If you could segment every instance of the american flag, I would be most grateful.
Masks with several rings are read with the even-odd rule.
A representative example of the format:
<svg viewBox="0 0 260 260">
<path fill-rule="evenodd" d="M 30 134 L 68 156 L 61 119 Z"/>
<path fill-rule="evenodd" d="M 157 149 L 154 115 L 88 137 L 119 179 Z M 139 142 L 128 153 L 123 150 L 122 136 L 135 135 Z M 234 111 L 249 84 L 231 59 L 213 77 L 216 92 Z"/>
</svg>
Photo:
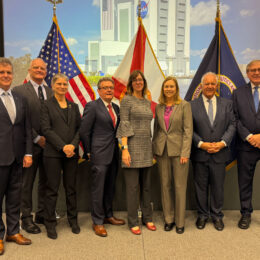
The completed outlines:
<svg viewBox="0 0 260 260">
<path fill-rule="evenodd" d="M 82 72 L 73 56 L 70 51 L 62 34 L 60 30 L 56 16 L 53 16 L 53 23 L 46 39 L 42 47 L 38 57 L 43 59 L 47 65 L 47 75 L 45 79 L 46 83 L 50 86 L 51 80 L 54 75 L 59 72 L 63 73 L 68 76 L 69 80 L 69 88 L 66 96 L 69 100 L 78 104 L 80 111 L 82 115 L 86 103 L 90 101 L 95 100 L 95 93 Z"/>
</svg>

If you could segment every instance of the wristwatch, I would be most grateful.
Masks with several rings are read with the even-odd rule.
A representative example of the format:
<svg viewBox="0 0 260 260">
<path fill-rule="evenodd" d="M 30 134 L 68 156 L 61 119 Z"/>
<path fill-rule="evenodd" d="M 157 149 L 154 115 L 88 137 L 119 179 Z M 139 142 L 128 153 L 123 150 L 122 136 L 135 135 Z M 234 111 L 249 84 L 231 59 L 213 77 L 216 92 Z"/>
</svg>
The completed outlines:
<svg viewBox="0 0 260 260">
<path fill-rule="evenodd" d="M 122 150 L 128 149 L 128 145 L 123 145 L 121 146 Z"/>
</svg>

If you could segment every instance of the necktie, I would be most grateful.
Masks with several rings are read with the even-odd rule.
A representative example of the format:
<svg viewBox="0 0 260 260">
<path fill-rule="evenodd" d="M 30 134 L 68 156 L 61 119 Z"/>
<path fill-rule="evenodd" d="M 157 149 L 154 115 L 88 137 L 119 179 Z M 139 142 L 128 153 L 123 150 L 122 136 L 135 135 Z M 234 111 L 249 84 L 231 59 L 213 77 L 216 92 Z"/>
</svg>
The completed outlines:
<svg viewBox="0 0 260 260">
<path fill-rule="evenodd" d="M 1 95 L 3 95 L 5 103 L 5 108 L 6 106 L 7 111 L 12 122 L 14 125 L 15 119 L 15 113 L 13 105 L 8 93 L 6 92 L 5 92 Z"/>
<path fill-rule="evenodd" d="M 213 107 L 212 100 L 211 99 L 206 101 L 209 103 L 208 110 L 208 115 L 211 125 L 213 125 Z"/>
<path fill-rule="evenodd" d="M 109 113 L 113 122 L 113 126 L 115 127 L 116 123 L 115 115 L 114 115 L 111 104 L 108 104 L 107 106 L 109 110 Z"/>
<path fill-rule="evenodd" d="M 42 88 L 40 85 L 38 88 L 38 96 L 40 100 L 40 101 L 44 101 L 44 97 L 43 93 Z"/>
<path fill-rule="evenodd" d="M 255 107 L 256 113 L 258 111 L 259 103 L 259 94 L 258 90 L 259 86 L 255 86 L 254 91 L 254 95 L 253 93 Z"/>
</svg>

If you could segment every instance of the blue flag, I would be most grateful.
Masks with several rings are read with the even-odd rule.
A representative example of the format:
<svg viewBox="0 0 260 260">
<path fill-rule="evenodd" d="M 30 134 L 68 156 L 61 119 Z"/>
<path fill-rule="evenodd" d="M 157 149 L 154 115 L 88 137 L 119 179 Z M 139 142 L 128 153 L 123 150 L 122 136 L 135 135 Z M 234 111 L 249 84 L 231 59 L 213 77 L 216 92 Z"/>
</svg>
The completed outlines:
<svg viewBox="0 0 260 260">
<path fill-rule="evenodd" d="M 232 94 L 233 90 L 245 84 L 246 84 L 245 80 L 239 68 L 234 56 L 230 45 L 227 37 L 224 31 L 220 18 L 216 16 L 216 21 L 215 34 L 205 55 L 197 71 L 185 96 L 185 100 L 190 101 L 200 96 L 201 90 L 201 79 L 204 74 L 210 71 L 216 73 L 219 77 L 220 84 L 219 91 L 219 96 L 230 99 Z"/>
<path fill-rule="evenodd" d="M 245 80 L 239 68 L 234 56 L 230 45 L 227 37 L 224 31 L 219 14 L 216 18 L 215 34 L 205 55 L 197 71 L 185 96 L 185 100 L 189 101 L 195 99 L 200 95 L 202 87 L 201 84 L 201 79 L 204 74 L 210 71 L 216 73 L 219 78 L 219 83 L 218 94 L 222 97 L 230 99 L 234 90 L 239 87 L 246 84 Z M 231 144 L 232 160 L 227 163 L 227 170 L 232 167 L 235 163 L 236 155 L 236 138 L 234 138 Z"/>
</svg>

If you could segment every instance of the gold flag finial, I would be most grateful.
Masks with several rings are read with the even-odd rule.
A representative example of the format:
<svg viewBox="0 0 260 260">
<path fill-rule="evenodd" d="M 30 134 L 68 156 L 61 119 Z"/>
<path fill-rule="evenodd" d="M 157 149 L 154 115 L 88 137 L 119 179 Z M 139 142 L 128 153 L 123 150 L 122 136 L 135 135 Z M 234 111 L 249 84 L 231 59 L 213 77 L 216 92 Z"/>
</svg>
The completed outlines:
<svg viewBox="0 0 260 260">
<path fill-rule="evenodd" d="M 53 16 L 56 16 L 56 5 L 63 2 L 63 0 L 45 0 L 53 4 Z"/>
</svg>

